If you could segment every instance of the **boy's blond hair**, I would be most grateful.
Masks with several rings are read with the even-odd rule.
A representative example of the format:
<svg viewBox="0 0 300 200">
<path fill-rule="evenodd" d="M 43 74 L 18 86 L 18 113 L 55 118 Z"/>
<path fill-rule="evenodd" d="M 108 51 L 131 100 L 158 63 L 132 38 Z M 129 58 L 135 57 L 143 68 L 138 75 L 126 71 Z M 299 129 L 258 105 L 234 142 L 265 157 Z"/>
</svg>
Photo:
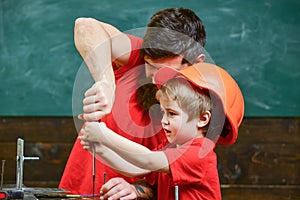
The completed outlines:
<svg viewBox="0 0 300 200">
<path fill-rule="evenodd" d="M 169 100 L 175 100 L 180 108 L 189 115 L 188 121 L 195 118 L 199 118 L 205 111 L 211 111 L 213 107 L 213 104 L 207 90 L 200 89 L 191 84 L 190 82 L 183 78 L 178 77 L 168 81 L 156 92 L 156 97 L 159 102 L 163 98 Z"/>
</svg>

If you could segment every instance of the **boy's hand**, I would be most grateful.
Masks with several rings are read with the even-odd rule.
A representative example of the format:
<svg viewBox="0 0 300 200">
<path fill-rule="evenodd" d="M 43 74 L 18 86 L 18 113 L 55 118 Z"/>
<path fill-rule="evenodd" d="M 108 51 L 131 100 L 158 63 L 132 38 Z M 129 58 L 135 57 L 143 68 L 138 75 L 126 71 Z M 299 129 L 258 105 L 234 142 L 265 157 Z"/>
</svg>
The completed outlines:
<svg viewBox="0 0 300 200">
<path fill-rule="evenodd" d="M 80 143 L 82 145 L 83 149 L 85 149 L 91 151 L 92 151 L 92 146 L 93 144 L 84 140 L 81 139 L 81 136 L 80 136 L 77 138 L 81 140 Z"/>
<path fill-rule="evenodd" d="M 103 135 L 100 128 L 100 124 L 104 124 L 103 122 L 99 123 L 100 122 L 86 122 L 84 127 L 80 130 L 81 134 L 78 138 L 87 142 L 100 142 L 101 140 L 101 136 Z"/>
<path fill-rule="evenodd" d="M 107 139 L 105 128 L 106 129 L 108 128 L 104 122 L 86 122 L 80 132 L 81 133 L 78 137 L 81 141 L 81 143 L 85 149 L 89 149 L 91 148 L 91 144 L 89 143 L 97 143 L 101 144 L 103 141 Z"/>
<path fill-rule="evenodd" d="M 82 141 L 80 142 L 84 149 L 91 151 L 92 151 L 94 145 L 95 145 L 97 141 L 98 143 L 98 139 L 97 132 L 100 132 L 96 130 L 99 126 L 97 125 L 100 123 L 96 122 L 86 122 L 82 129 L 81 130 L 79 135 L 78 138 L 79 139 Z"/>
</svg>

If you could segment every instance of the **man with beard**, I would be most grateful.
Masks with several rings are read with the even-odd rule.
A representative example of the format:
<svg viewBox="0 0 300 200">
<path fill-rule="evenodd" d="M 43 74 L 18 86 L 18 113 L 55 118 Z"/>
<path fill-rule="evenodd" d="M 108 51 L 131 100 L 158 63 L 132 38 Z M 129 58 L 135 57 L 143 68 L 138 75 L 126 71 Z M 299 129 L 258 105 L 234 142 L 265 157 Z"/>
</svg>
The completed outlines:
<svg viewBox="0 0 300 200">
<path fill-rule="evenodd" d="M 86 63 L 95 83 L 85 94 L 83 112 L 78 118 L 87 121 L 104 121 L 110 129 L 122 136 L 152 149 L 159 144 L 168 144 L 165 135 L 161 128 L 160 115 L 155 97 L 156 87 L 151 80 L 156 71 L 166 65 L 178 70 L 182 69 L 194 63 L 201 62 L 206 58 L 202 51 L 206 41 L 206 35 L 204 26 L 198 16 L 192 10 L 181 8 L 170 8 L 155 13 L 148 24 L 143 40 L 135 36 L 123 33 L 113 26 L 91 18 L 78 18 L 75 23 L 74 38 L 76 47 Z M 68 190 L 73 193 L 88 194 L 99 191 L 104 198 L 119 199 L 132 199 L 141 198 L 150 199 L 155 197 L 155 191 L 143 184 L 143 177 L 130 179 L 119 174 L 98 158 L 96 162 L 94 188 L 92 182 L 93 156 L 80 145 L 80 141 L 76 140 L 65 169 L 59 187 Z M 108 181 L 104 183 L 104 173 Z"/>
</svg>

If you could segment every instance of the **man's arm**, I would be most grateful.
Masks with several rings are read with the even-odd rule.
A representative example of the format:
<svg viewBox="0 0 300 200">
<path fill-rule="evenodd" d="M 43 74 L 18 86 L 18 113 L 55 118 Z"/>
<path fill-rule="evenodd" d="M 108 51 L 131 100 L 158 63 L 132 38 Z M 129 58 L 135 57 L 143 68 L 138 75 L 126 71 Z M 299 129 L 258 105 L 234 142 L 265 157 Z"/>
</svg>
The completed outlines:
<svg viewBox="0 0 300 200">
<path fill-rule="evenodd" d="M 97 121 L 106 115 L 111 112 L 112 106 L 114 101 L 115 79 L 112 64 L 112 60 L 119 66 L 128 62 L 131 50 L 131 44 L 129 38 L 124 34 L 114 27 L 108 24 L 96 20 L 92 18 L 79 18 L 75 20 L 74 33 L 74 40 L 76 48 L 84 60 L 92 76 L 96 83 L 87 91 L 85 100 L 84 109 L 85 114 L 81 115 L 80 118 L 89 121 Z"/>
<path fill-rule="evenodd" d="M 111 72 L 113 75 L 113 71 L 111 63 L 114 61 L 120 65 L 126 64 L 129 58 L 131 50 L 131 46 L 129 38 L 125 34 L 121 32 L 116 28 L 109 24 L 101 22 L 95 19 L 91 18 L 79 18 L 75 20 L 74 35 L 74 39 L 75 45 L 78 51 L 82 57 L 85 61 L 95 81 L 100 81 L 102 77 L 102 72 Z"/>
<path fill-rule="evenodd" d="M 113 60 L 119 67 L 127 63 L 131 52 L 131 44 L 129 38 L 114 27 L 110 25 L 91 18 L 79 18 L 75 21 L 74 34 L 74 40 L 76 48 L 84 60 L 92 76 L 96 83 L 86 92 L 84 102 L 84 110 L 85 114 L 81 114 L 78 118 L 88 121 L 97 121 L 110 113 L 114 99 L 115 81 L 113 69 L 111 64 Z M 118 198 L 122 197 L 128 199 L 135 199 L 137 196 L 137 192 L 133 186 L 127 183 L 124 179 L 118 178 L 113 178 L 108 181 L 108 184 L 116 179 L 124 180 L 116 183 L 114 186 L 119 188 L 119 192 L 114 192 L 108 189 L 105 191 L 111 194 L 106 197 L 118 195 Z M 149 188 L 144 188 L 145 194 L 143 197 L 150 197 L 151 189 Z"/>
</svg>

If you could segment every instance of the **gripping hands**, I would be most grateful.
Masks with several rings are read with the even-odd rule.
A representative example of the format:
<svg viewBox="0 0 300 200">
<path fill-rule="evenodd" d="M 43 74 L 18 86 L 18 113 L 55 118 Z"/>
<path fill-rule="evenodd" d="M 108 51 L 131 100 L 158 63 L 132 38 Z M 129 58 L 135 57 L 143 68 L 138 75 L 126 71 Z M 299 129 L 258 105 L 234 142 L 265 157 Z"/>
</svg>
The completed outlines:
<svg viewBox="0 0 300 200">
<path fill-rule="evenodd" d="M 79 115 L 78 118 L 85 121 L 98 121 L 107 115 L 111 112 L 114 101 L 115 93 L 115 86 L 110 83 L 107 82 L 107 80 L 101 80 L 103 81 L 98 81 L 93 84 L 93 86 L 86 91 L 84 100 L 83 101 L 83 109 L 84 113 Z"/>
<path fill-rule="evenodd" d="M 82 145 L 84 149 L 91 150 L 91 145 L 92 143 L 96 143 L 101 144 L 103 139 L 105 139 L 105 131 L 107 128 L 104 122 L 86 122 L 85 127 L 81 129 L 81 136 L 80 134 L 78 138 L 81 140 L 81 145 Z"/>
</svg>

